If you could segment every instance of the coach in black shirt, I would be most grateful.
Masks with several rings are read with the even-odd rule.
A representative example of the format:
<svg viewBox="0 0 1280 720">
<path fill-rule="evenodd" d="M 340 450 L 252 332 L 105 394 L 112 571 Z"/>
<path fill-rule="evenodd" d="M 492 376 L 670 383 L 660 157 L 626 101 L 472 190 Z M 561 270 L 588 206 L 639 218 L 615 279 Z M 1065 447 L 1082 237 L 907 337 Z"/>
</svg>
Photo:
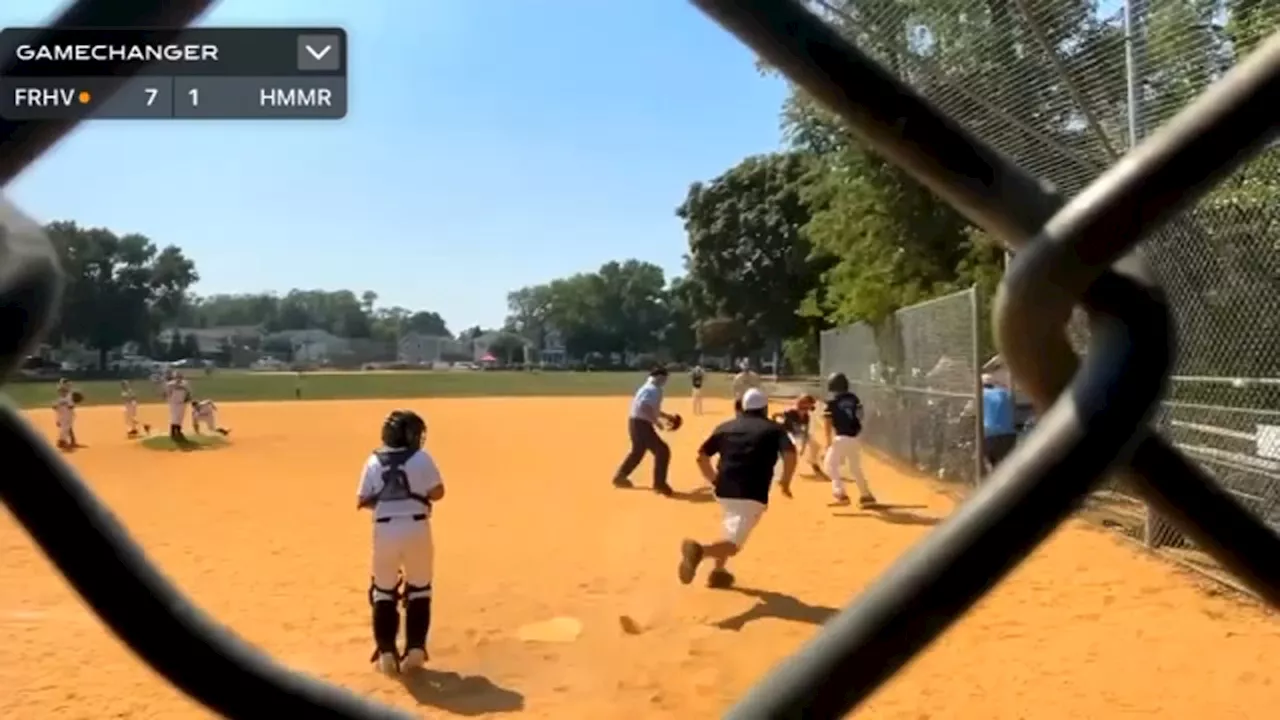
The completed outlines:
<svg viewBox="0 0 1280 720">
<path fill-rule="evenodd" d="M 775 467 L 780 456 L 783 461 L 783 470 L 779 485 L 784 495 L 791 498 L 790 486 L 797 464 L 795 448 L 784 428 L 767 417 L 768 399 L 760 389 L 749 389 L 742 396 L 742 414 L 720 425 L 704 442 L 699 451 L 697 462 L 704 478 L 714 486 L 716 498 L 722 509 L 724 539 L 704 545 L 692 540 L 682 542 L 682 559 L 679 569 L 680 582 L 691 583 L 702 560 L 709 557 L 715 563 L 707 580 L 711 587 L 729 587 L 735 578 L 726 570 L 727 561 L 738 553 L 766 510 Z M 719 455 L 718 467 L 712 468 L 712 458 Z"/>
</svg>

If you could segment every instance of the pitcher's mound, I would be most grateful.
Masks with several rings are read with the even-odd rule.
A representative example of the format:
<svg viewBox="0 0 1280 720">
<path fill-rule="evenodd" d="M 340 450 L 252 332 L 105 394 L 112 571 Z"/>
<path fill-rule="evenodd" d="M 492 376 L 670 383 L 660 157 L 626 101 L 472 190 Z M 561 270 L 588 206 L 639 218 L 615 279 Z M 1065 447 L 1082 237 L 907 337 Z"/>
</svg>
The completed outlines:
<svg viewBox="0 0 1280 720">
<path fill-rule="evenodd" d="M 181 446 L 177 444 L 167 435 L 156 435 L 143 438 L 139 443 L 144 447 L 150 450 L 165 452 L 212 450 L 220 449 L 227 446 L 229 442 L 226 438 L 220 435 L 193 435 L 187 435 L 188 446 Z"/>
<path fill-rule="evenodd" d="M 525 625 L 518 630 L 518 637 L 525 642 L 546 642 L 565 643 L 575 641 L 580 635 L 583 628 L 581 621 L 571 617 L 557 617 L 549 620 Z"/>
</svg>

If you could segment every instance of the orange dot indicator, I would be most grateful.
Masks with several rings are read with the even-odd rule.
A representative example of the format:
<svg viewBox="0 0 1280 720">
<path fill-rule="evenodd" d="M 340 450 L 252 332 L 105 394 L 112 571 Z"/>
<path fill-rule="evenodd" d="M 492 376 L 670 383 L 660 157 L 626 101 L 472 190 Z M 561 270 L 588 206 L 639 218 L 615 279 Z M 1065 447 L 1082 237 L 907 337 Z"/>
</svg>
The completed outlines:
<svg viewBox="0 0 1280 720">
<path fill-rule="evenodd" d="M 78 99 L 81 104 L 87 104 L 91 101 L 92 95 L 87 91 L 81 91 L 78 95 Z"/>
</svg>

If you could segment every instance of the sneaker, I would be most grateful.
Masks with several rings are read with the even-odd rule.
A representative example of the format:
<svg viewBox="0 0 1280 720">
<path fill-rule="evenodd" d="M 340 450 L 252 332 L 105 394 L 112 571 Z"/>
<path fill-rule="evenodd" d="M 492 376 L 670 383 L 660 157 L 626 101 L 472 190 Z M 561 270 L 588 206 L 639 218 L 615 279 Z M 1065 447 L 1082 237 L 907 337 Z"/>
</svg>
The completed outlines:
<svg viewBox="0 0 1280 720">
<path fill-rule="evenodd" d="M 633 488 L 634 486 L 630 480 L 626 478 L 615 478 L 612 482 L 613 486 L 617 488 Z"/>
<path fill-rule="evenodd" d="M 397 674 L 399 670 L 399 665 L 395 653 L 387 652 L 379 654 L 376 664 L 377 670 L 388 676 L 393 676 Z"/>
<path fill-rule="evenodd" d="M 673 488 L 667 484 L 660 485 L 655 485 L 653 489 L 655 493 L 659 494 L 665 497 L 671 497 L 674 493 Z"/>
<path fill-rule="evenodd" d="M 692 540 L 686 540 L 682 542 L 681 549 L 682 560 L 678 569 L 678 576 L 682 584 L 690 584 L 696 575 L 697 569 L 703 557 L 703 547 L 698 543 Z"/>
<path fill-rule="evenodd" d="M 860 496 L 859 501 L 860 508 L 867 508 L 878 504 L 876 498 L 870 494 Z"/>
<path fill-rule="evenodd" d="M 850 504 L 850 500 L 848 496 L 842 493 L 837 494 L 833 494 L 834 504 L 838 506 L 846 506 Z"/>
<path fill-rule="evenodd" d="M 422 668 L 425 664 L 429 657 L 424 649 L 414 648 L 407 651 L 399 667 L 400 673 L 408 673 Z"/>
<path fill-rule="evenodd" d="M 711 572 L 708 577 L 708 587 L 715 589 L 726 589 L 732 587 L 735 581 L 735 577 L 727 570 L 717 569 Z"/>
</svg>

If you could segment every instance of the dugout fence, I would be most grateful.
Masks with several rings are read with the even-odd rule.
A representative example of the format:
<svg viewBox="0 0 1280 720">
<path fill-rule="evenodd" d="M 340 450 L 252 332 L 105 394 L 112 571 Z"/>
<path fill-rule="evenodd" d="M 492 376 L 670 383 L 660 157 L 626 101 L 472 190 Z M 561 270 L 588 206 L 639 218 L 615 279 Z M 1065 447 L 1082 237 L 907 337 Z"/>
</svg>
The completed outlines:
<svg viewBox="0 0 1280 720">
<path fill-rule="evenodd" d="M 842 118 L 859 139 L 927 186 L 1019 256 L 1002 283 L 1005 299 L 995 317 L 996 336 L 1009 368 L 1041 414 L 1035 430 L 952 517 L 937 527 L 794 656 L 785 660 L 726 714 L 730 718 L 836 718 L 854 708 L 953 623 L 1059 525 L 1108 470 L 1118 470 L 1137 493 L 1272 605 L 1280 606 L 1280 537 L 1149 425 L 1170 376 L 1175 351 L 1170 306 L 1145 256 L 1134 248 L 1277 136 L 1274 99 L 1280 92 L 1280 35 L 1269 25 L 1254 51 L 1068 205 L 1059 191 L 1010 162 L 817 17 L 793 0 L 695 0 L 696 5 Z M 0 455 L 28 472 L 0 474 L 0 492 L 8 508 L 100 618 L 154 669 L 193 698 L 227 717 L 387 718 L 408 716 L 328 684 L 290 672 L 209 620 L 155 570 L 109 511 L 11 408 L 0 406 Z M 43 333 L 60 301 L 63 282 L 54 252 L 38 225 L 7 205 L 0 207 L 0 368 L 6 377 Z M 79 0 L 39 40 L 47 44 L 66 43 L 65 27 L 150 27 L 150 41 L 166 43 L 208 8 L 211 0 L 140 0 L 126 4 Z M 0 183 L 6 184 L 74 127 L 74 121 L 0 121 Z M 1079 359 L 1063 332 L 1077 303 L 1088 313 L 1087 353 Z M 120 66 L 116 89 L 131 71 Z"/>
</svg>

